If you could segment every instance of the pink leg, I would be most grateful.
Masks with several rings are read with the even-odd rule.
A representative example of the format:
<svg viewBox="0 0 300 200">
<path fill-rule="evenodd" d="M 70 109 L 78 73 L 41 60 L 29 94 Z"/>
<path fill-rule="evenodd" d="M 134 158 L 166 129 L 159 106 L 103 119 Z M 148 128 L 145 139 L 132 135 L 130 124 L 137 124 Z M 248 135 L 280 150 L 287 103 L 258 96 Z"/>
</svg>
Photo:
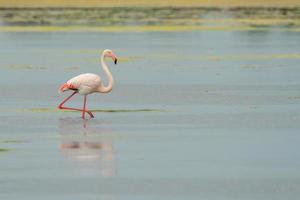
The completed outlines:
<svg viewBox="0 0 300 200">
<path fill-rule="evenodd" d="M 77 93 L 75 92 L 73 92 L 70 96 L 63 100 L 58 106 L 59 109 L 65 109 L 63 106 L 64 102 L 65 103 L 72 97 Z"/>
<path fill-rule="evenodd" d="M 63 100 L 58 106 L 59 109 L 73 110 L 78 111 L 87 112 L 92 119 L 94 117 L 92 113 L 92 112 L 80 109 L 67 107 L 63 107 L 63 106 L 70 98 L 74 96 L 77 92 L 73 92 L 70 96 Z"/>
<path fill-rule="evenodd" d="M 85 119 L 86 105 L 86 95 L 84 95 L 84 102 L 82 114 L 82 118 Z"/>
</svg>

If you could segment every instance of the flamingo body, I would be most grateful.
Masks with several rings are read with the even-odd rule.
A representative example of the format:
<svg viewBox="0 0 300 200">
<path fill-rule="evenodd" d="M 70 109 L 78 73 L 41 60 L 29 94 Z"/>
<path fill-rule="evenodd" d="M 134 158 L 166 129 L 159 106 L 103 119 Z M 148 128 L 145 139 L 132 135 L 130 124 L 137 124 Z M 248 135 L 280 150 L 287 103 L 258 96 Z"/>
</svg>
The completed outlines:
<svg viewBox="0 0 300 200">
<path fill-rule="evenodd" d="M 87 95 L 96 92 L 103 93 L 107 93 L 111 91 L 113 87 L 114 81 L 112 76 L 104 60 L 106 56 L 107 57 L 111 57 L 116 65 L 117 63 L 117 59 L 115 55 L 111 50 L 107 49 L 105 50 L 104 50 L 101 56 L 101 60 L 102 68 L 106 77 L 108 81 L 108 85 L 104 86 L 101 81 L 101 79 L 97 74 L 89 73 L 81 74 L 70 79 L 59 87 L 59 92 L 64 92 L 68 90 L 73 90 L 74 92 L 68 97 L 61 102 L 58 106 L 59 109 L 64 109 L 71 110 L 82 111 L 82 117 L 84 120 L 85 116 L 85 113 L 88 113 L 92 119 L 94 117 L 91 111 L 87 111 L 86 108 L 86 99 Z M 77 93 L 85 96 L 84 97 L 83 109 L 81 109 L 65 107 L 63 105 L 71 98 Z"/>
<path fill-rule="evenodd" d="M 81 74 L 72 78 L 62 85 L 59 89 L 60 92 L 63 92 L 67 90 L 72 90 L 76 91 L 80 94 L 83 95 L 87 95 L 96 92 L 98 92 L 100 87 L 101 87 L 101 81 L 100 77 L 96 74 L 88 73 L 84 73 L 86 74 Z"/>
</svg>

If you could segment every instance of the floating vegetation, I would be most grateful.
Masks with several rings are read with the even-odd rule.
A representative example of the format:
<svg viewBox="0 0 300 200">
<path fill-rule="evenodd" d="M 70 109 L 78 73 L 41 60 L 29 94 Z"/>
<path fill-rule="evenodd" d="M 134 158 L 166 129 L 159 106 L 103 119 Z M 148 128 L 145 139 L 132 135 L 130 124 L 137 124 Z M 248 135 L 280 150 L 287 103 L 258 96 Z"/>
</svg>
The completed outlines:
<svg viewBox="0 0 300 200">
<path fill-rule="evenodd" d="M 47 108 L 32 108 L 30 109 L 18 109 L 15 111 L 20 112 L 46 112 L 44 113 L 52 112 L 56 112 L 59 110 L 57 109 L 51 108 L 53 109 Z"/>
<path fill-rule="evenodd" d="M 73 66 L 69 67 L 65 67 L 64 70 L 69 71 L 75 71 L 80 69 L 80 67 L 78 66 Z"/>
<path fill-rule="evenodd" d="M 65 50 L 64 53 L 71 54 L 82 54 L 80 55 L 85 54 L 90 54 L 88 55 L 92 54 L 97 53 L 101 54 L 102 52 L 98 49 L 74 49 L 76 50 L 72 49 L 73 50 L 67 49 L 69 50 Z"/>
<path fill-rule="evenodd" d="M 140 60 L 143 60 L 144 58 L 140 56 L 132 56 L 128 57 L 118 57 L 118 62 L 128 62 Z"/>
<path fill-rule="evenodd" d="M 0 143 L 7 144 L 12 144 L 19 143 L 23 143 L 23 141 L 19 140 L 0 140 Z"/>
<path fill-rule="evenodd" d="M 288 99 L 293 100 L 300 100 L 300 96 L 292 96 L 288 97 Z"/>
<path fill-rule="evenodd" d="M 10 149 L 2 148 L 0 148 L 0 153 L 4 153 L 10 151 Z"/>
<path fill-rule="evenodd" d="M 33 66 L 29 64 L 12 64 L 8 66 L 9 69 L 20 70 L 43 70 L 47 68 L 45 67 Z"/>
<path fill-rule="evenodd" d="M 99 62 L 99 59 L 97 58 L 92 57 L 88 58 L 88 57 L 86 58 L 78 58 L 64 59 L 67 61 L 83 61 L 93 63 Z M 121 62 L 128 62 L 132 61 L 141 60 L 144 58 L 142 57 L 133 56 L 131 57 L 118 57 L 118 61 Z M 65 67 L 64 69 L 69 71 L 76 70 L 77 70 L 81 67 L 77 66 L 72 66 L 74 67 Z"/>
<path fill-rule="evenodd" d="M 205 26 L 201 25 L 195 26 L 114 26 L 100 27 L 102 26 L 97 27 L 89 26 L 91 27 L 85 26 L 0 26 L 0 32 L 179 32 L 202 31 L 268 31 L 271 26 L 262 26 L 246 25 L 240 24 L 242 25 L 228 26 Z M 289 28 L 285 27 L 277 27 L 271 31 L 285 31 L 300 32 L 300 24 L 299 27 L 297 26 Z"/>
<path fill-rule="evenodd" d="M 100 112 L 115 113 L 132 112 L 158 112 L 162 110 L 154 109 L 96 109 L 94 110 L 90 110 L 93 112 Z M 17 111 L 24 112 L 41 112 L 46 113 L 66 111 L 67 112 L 76 112 L 78 111 L 61 110 L 53 108 L 33 108 L 29 109 L 21 109 Z"/>
<path fill-rule="evenodd" d="M 224 56 L 218 58 L 221 60 L 265 60 L 282 59 L 300 59 L 300 54 L 298 53 L 294 53 L 290 54 L 262 54 L 244 55 L 238 55 Z"/>
<path fill-rule="evenodd" d="M 33 108 L 29 109 L 23 109 L 22 111 L 37 112 L 57 112 L 58 110 L 59 109 L 49 108 Z"/>
<path fill-rule="evenodd" d="M 157 112 L 162 110 L 152 109 L 102 109 L 100 110 L 90 110 L 93 112 L 115 112 L 119 113 L 126 112 Z"/>
<path fill-rule="evenodd" d="M 231 55 L 198 55 L 200 56 L 192 55 L 185 55 L 184 59 L 185 59 L 188 60 L 213 61 L 217 62 L 222 61 L 234 61 L 263 60 L 270 60 L 279 59 L 277 60 L 284 59 L 292 59 L 296 60 L 300 59 L 300 53 L 291 53 L 287 54 L 283 53 L 285 54 L 251 54 Z M 168 60 L 168 59 L 173 61 L 176 60 L 181 60 L 184 58 L 182 58 L 175 54 L 174 55 L 170 54 L 166 54 L 162 55 L 152 55 L 153 58 L 158 59 Z M 249 65 L 245 65 L 242 67 L 247 68 L 254 68 L 258 66 Z"/>
</svg>

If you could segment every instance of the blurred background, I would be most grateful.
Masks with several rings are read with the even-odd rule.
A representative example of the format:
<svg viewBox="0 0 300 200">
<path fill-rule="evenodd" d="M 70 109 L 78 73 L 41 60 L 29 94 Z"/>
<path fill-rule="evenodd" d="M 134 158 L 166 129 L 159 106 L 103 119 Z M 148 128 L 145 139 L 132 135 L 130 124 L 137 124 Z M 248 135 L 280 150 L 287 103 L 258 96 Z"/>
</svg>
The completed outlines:
<svg viewBox="0 0 300 200">
<path fill-rule="evenodd" d="M 0 186 L 0 199 L 21 199 L 25 200 L 44 199 L 146 199 L 257 199 L 298 199 L 300 195 L 299 153 L 300 129 L 300 1 L 296 0 L 209 0 L 150 0 L 102 0 L 51 0 L 0 0 Z M 115 82 L 114 89 L 110 94 L 89 94 L 87 108 L 94 112 L 95 119 L 82 120 L 79 112 L 63 112 L 56 107 L 68 94 L 57 94 L 58 86 L 78 74 L 90 72 L 100 74 L 106 84 L 106 80 L 99 63 L 101 52 L 107 48 L 112 49 L 118 57 L 118 66 L 107 60 Z M 69 102 L 70 107 L 82 108 L 82 96 L 77 95 Z"/>
<path fill-rule="evenodd" d="M 59 0 L 51 1 L 26 1 L 18 0 L 6 1 L 0 0 L 1 16 L 1 31 L 25 31 L 29 29 L 22 26 L 33 26 L 29 31 L 72 31 L 76 30 L 105 31 L 123 31 L 127 30 L 134 31 L 159 31 L 213 29 L 215 30 L 232 28 L 236 30 L 274 28 L 299 28 L 299 10 L 300 2 L 296 0 L 289 0 L 285 1 L 271 0 L 265 2 L 254 0 L 249 1 L 241 0 L 219 0 L 209 1 L 205 0 L 171 1 L 137 1 L 133 0 L 125 1 L 116 0 L 104 1 Z"/>
</svg>

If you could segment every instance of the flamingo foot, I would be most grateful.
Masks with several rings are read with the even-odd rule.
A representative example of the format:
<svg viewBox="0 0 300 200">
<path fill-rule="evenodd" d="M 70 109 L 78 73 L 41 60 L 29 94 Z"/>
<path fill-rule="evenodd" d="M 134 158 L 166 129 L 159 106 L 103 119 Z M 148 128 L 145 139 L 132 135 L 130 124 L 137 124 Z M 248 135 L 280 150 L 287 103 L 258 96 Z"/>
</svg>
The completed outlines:
<svg viewBox="0 0 300 200">
<path fill-rule="evenodd" d="M 94 116 L 92 112 L 91 111 L 87 111 L 87 113 L 91 116 L 89 117 L 94 118 Z"/>
<path fill-rule="evenodd" d="M 83 109 L 72 108 L 68 107 L 63 107 L 64 104 L 72 97 L 78 92 L 76 91 L 74 92 L 68 97 L 64 100 L 58 105 L 58 109 L 73 110 L 77 111 L 81 111 L 82 113 L 82 118 L 85 119 L 85 113 L 88 113 L 90 117 L 90 118 L 94 118 L 94 116 L 91 111 L 88 111 L 84 108 L 86 108 L 86 94 L 84 97 L 84 105 Z"/>
<path fill-rule="evenodd" d="M 94 118 L 94 116 L 91 111 L 84 111 L 82 115 L 82 119 L 85 119 L 85 113 L 84 115 L 85 112 L 89 114 L 88 115 L 91 117 L 89 118 Z"/>
<path fill-rule="evenodd" d="M 90 118 L 94 118 L 94 116 L 91 111 L 86 111 L 88 110 L 83 111 L 82 109 L 72 108 L 68 107 L 64 107 L 60 105 L 59 104 L 58 109 L 66 110 L 79 111 L 80 111 L 84 113 L 87 113 L 89 114 Z M 82 118 L 85 119 L 85 117 L 83 113 Z"/>
</svg>

